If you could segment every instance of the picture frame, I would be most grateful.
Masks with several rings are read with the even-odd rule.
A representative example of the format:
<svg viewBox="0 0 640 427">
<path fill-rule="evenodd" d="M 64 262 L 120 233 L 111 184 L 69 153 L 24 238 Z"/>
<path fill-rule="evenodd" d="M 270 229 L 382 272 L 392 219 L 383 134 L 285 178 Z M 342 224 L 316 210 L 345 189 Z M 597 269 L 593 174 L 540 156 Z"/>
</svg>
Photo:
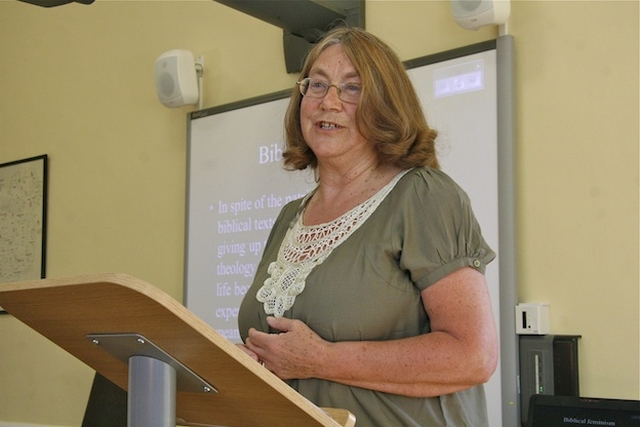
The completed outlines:
<svg viewBox="0 0 640 427">
<path fill-rule="evenodd" d="M 4 283 L 28 280 L 41 279 L 46 277 L 46 255 L 48 180 L 48 156 L 46 154 L 0 164 L 0 283 Z M 0 306 L 0 314 L 6 313 Z"/>
</svg>

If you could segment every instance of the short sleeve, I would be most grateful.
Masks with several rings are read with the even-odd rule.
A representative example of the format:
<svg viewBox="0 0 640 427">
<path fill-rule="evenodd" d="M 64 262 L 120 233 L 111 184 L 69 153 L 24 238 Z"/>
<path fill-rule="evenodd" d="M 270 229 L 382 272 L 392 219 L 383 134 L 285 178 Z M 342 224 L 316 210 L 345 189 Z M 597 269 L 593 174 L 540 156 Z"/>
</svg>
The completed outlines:
<svg viewBox="0 0 640 427">
<path fill-rule="evenodd" d="M 401 219 L 400 244 L 400 266 L 407 271 L 418 288 L 423 290 L 449 274 L 463 267 L 471 267 L 483 273 L 487 264 L 495 258 L 495 254 L 483 238 L 480 226 L 473 212 L 468 195 L 447 175 L 440 171 L 427 168 L 420 168 L 410 172 L 400 196 L 406 200 L 400 201 L 402 208 L 397 211 Z"/>
</svg>

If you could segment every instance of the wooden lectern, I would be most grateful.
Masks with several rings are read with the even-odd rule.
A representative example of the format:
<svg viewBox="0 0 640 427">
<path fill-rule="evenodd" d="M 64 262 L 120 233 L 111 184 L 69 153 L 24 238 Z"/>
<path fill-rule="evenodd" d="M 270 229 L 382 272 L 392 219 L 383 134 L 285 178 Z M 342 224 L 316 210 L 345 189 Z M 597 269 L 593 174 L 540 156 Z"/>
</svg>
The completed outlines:
<svg viewBox="0 0 640 427">
<path fill-rule="evenodd" d="M 353 427 L 356 419 L 347 410 L 319 408 L 299 394 L 170 296 L 146 282 L 124 274 L 101 274 L 61 279 L 52 279 L 0 284 L 0 307 L 82 361 L 115 384 L 128 392 L 129 411 L 128 420 L 129 427 L 177 425 L 244 427 Z"/>
</svg>

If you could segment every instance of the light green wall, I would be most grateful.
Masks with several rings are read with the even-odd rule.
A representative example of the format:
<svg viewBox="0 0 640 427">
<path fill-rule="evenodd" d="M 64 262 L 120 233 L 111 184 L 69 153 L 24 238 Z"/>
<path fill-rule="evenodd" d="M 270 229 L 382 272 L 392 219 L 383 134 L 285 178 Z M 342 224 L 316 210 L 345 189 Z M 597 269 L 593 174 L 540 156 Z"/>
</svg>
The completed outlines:
<svg viewBox="0 0 640 427">
<path fill-rule="evenodd" d="M 289 88 L 296 77 L 285 72 L 280 30 L 212 1 L 97 1 L 91 6 L 73 4 L 47 10 L 12 0 L 0 0 L 0 163 L 46 153 L 50 156 L 48 277 L 57 277 L 108 271 L 126 272 L 154 284 L 178 299 L 182 298 L 186 153 L 186 114 L 192 108 L 168 109 L 158 103 L 153 83 L 153 65 L 158 54 L 179 47 L 205 57 L 205 108 Z M 581 334 L 580 353 L 582 395 L 640 399 L 639 262 L 638 1 L 515 1 L 507 31 L 515 37 L 517 108 L 517 217 L 519 300 L 550 302 L 552 334 Z M 0 316 L 0 423 L 80 426 L 94 372 L 9 316 Z M 367 28 L 392 44 L 405 60 L 497 37 L 495 26 L 475 31 L 461 30 L 452 19 L 447 1 L 367 1 Z"/>
</svg>

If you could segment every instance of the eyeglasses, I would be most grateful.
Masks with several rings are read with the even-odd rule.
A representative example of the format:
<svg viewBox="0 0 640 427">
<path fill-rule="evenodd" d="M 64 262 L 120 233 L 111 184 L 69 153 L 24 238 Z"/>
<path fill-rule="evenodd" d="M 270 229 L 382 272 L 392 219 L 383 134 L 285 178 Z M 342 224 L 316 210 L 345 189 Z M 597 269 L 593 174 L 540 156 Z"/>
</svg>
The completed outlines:
<svg viewBox="0 0 640 427">
<path fill-rule="evenodd" d="M 339 99 L 344 102 L 352 104 L 357 104 L 360 98 L 362 90 L 361 84 L 353 82 L 344 82 L 337 85 L 331 85 L 322 80 L 311 78 L 306 78 L 296 83 L 299 87 L 300 92 L 303 96 L 307 96 L 313 98 L 323 98 L 328 92 L 329 88 L 334 87 L 337 89 Z"/>
</svg>

